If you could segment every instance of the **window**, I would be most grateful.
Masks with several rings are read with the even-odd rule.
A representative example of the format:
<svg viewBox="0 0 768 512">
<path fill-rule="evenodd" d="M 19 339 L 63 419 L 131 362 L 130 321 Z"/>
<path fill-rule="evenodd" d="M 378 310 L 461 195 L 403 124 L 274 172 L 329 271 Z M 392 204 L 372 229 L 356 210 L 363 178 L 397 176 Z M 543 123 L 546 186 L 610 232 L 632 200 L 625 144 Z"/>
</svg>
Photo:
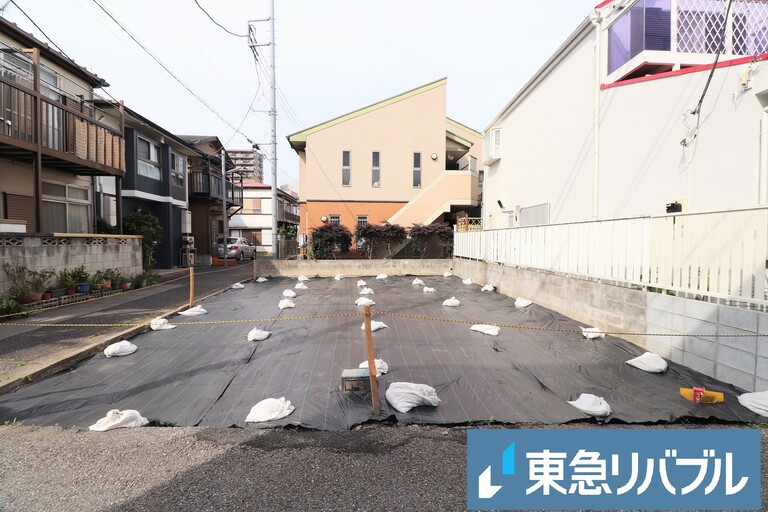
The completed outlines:
<svg viewBox="0 0 768 512">
<path fill-rule="evenodd" d="M 350 157 L 350 151 L 343 151 L 342 164 L 342 186 L 350 186 L 351 180 Z"/>
<path fill-rule="evenodd" d="M 43 219 L 46 231 L 70 233 L 89 233 L 89 211 L 90 203 L 89 198 L 90 194 L 87 188 L 70 185 L 43 182 L 42 188 L 43 198 Z"/>
<path fill-rule="evenodd" d="M 421 153 L 414 153 L 413 164 L 413 187 L 417 188 L 421 186 Z"/>
<path fill-rule="evenodd" d="M 245 198 L 243 206 L 243 213 L 249 214 L 261 213 L 261 198 Z"/>
<path fill-rule="evenodd" d="M 608 53 L 608 74 L 612 73 L 643 51 L 648 50 L 667 51 L 671 50 L 671 11 L 670 0 L 640 0 L 628 10 L 609 28 L 608 35 L 609 42 Z M 698 4 L 701 0 L 695 0 Z"/>
<path fill-rule="evenodd" d="M 184 179 L 186 171 L 186 157 L 175 153 L 176 152 L 171 152 L 171 184 L 178 187 L 183 188 L 184 186 Z"/>
<path fill-rule="evenodd" d="M 329 217 L 329 222 L 333 224 L 340 224 L 341 220 L 340 221 L 341 218 L 339 214 L 331 214 Z"/>
<path fill-rule="evenodd" d="M 368 224 L 368 215 L 357 215 L 357 226 L 359 227 L 364 226 Z M 357 238 L 355 242 L 357 250 L 361 250 L 365 248 L 366 240 L 363 238 Z"/>
<path fill-rule="evenodd" d="M 477 160 L 475 157 L 471 156 L 469 158 L 469 169 L 472 173 L 477 171 Z"/>
<path fill-rule="evenodd" d="M 160 151 L 159 146 L 141 137 L 137 137 L 137 171 L 139 175 L 156 180 L 161 180 L 160 160 L 159 157 Z"/>
<path fill-rule="evenodd" d="M 380 152 L 377 151 L 372 153 L 372 187 L 380 187 Z"/>
<path fill-rule="evenodd" d="M 483 141 L 483 161 L 485 165 L 493 163 L 501 158 L 502 130 L 500 127 L 490 129 L 484 136 Z"/>
</svg>

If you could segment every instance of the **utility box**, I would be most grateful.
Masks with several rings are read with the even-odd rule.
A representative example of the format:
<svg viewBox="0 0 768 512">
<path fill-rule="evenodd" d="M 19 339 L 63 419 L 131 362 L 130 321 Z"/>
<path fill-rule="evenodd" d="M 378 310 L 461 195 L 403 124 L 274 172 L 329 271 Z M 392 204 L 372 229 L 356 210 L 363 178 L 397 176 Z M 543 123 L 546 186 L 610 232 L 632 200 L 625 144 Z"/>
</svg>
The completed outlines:
<svg viewBox="0 0 768 512">
<path fill-rule="evenodd" d="M 347 369 L 343 370 L 341 378 L 341 392 L 370 391 L 370 383 L 369 370 L 366 368 L 356 368 L 354 369 Z"/>
</svg>

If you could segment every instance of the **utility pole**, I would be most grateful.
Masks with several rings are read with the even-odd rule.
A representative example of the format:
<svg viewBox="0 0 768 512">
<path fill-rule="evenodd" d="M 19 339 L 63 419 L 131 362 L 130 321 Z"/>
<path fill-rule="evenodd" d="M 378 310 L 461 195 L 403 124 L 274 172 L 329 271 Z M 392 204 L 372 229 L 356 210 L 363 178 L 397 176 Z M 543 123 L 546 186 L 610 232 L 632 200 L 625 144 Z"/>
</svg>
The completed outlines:
<svg viewBox="0 0 768 512">
<path fill-rule="evenodd" d="M 221 149 L 221 169 L 222 177 L 221 181 L 222 189 L 222 201 L 223 223 L 223 259 L 224 269 L 227 269 L 228 237 L 228 210 L 226 204 L 227 199 L 226 176 L 226 153 L 224 148 Z"/>
<path fill-rule="evenodd" d="M 248 34 L 249 46 L 254 54 L 254 58 L 258 60 L 259 55 L 256 48 L 260 46 L 271 46 L 270 57 L 270 66 L 271 70 L 270 85 L 271 93 L 269 114 L 271 118 L 271 135 L 272 157 L 271 161 L 272 179 L 271 187 L 272 231 L 272 259 L 279 259 L 278 228 L 278 204 L 277 181 L 277 130 L 276 119 L 277 115 L 276 104 L 276 79 L 275 50 L 275 4 L 274 0 L 270 0 L 270 17 L 266 20 L 257 20 L 249 21 Z M 264 21 L 270 21 L 270 42 L 266 44 L 258 44 L 256 38 L 256 31 L 254 23 Z"/>
</svg>

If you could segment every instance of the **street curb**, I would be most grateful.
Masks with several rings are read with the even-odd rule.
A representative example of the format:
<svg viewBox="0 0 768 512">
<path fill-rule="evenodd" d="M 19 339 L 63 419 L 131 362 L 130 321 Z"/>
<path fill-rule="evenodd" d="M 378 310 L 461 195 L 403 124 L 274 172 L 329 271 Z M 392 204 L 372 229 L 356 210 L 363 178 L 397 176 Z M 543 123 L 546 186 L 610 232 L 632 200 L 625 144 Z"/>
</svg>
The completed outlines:
<svg viewBox="0 0 768 512">
<path fill-rule="evenodd" d="M 149 324 L 152 318 L 160 317 L 164 318 L 188 309 L 189 305 L 187 304 L 165 311 L 146 320 L 142 319 L 137 319 L 131 323 L 141 322 L 142 325 L 131 327 L 122 331 L 109 333 L 97 336 L 85 345 L 63 349 L 38 361 L 10 370 L 7 379 L 0 378 L 0 395 L 12 392 L 27 384 L 43 379 L 49 376 L 71 368 L 81 361 L 101 352 L 109 345 L 118 341 L 130 339 L 149 330 Z M 228 290 L 232 286 L 228 286 L 195 300 L 198 303 Z M 249 282 L 253 279 L 247 279 L 239 282 Z"/>
</svg>

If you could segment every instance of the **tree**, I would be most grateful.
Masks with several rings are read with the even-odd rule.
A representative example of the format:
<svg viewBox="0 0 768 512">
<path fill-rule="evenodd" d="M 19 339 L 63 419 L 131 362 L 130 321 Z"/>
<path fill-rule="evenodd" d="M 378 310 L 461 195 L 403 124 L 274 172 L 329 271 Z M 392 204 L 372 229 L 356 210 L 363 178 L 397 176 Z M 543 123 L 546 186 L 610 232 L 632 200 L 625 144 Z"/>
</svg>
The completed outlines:
<svg viewBox="0 0 768 512">
<path fill-rule="evenodd" d="M 415 254 L 422 258 L 424 258 L 431 242 L 434 238 L 438 240 L 441 248 L 441 257 L 448 258 L 452 257 L 453 247 L 453 238 L 454 236 L 453 229 L 450 225 L 443 223 L 438 223 L 429 225 L 417 224 L 412 225 L 409 231 L 412 241 Z"/>
<path fill-rule="evenodd" d="M 126 216 L 123 220 L 123 230 L 125 234 L 138 235 L 142 236 L 143 264 L 144 270 L 151 270 L 154 266 L 156 262 L 154 255 L 155 246 L 160 242 L 163 233 L 163 229 L 157 217 L 149 213 L 143 212 L 138 212 Z"/>
<path fill-rule="evenodd" d="M 381 242 L 381 226 L 372 224 L 366 224 L 356 226 L 355 235 L 358 243 L 364 241 L 364 249 L 367 255 L 368 259 L 371 259 L 376 247 Z"/>
<path fill-rule="evenodd" d="M 386 244 L 387 250 L 387 257 L 392 259 L 392 248 L 405 240 L 407 236 L 406 229 L 398 224 L 392 224 L 385 222 L 380 227 L 380 234 L 382 242 Z"/>
<path fill-rule="evenodd" d="M 336 251 L 345 254 L 349 251 L 352 241 L 352 233 L 347 227 L 341 224 L 329 223 L 311 229 L 311 241 L 312 251 L 315 259 L 323 259 L 336 258 Z"/>
</svg>

